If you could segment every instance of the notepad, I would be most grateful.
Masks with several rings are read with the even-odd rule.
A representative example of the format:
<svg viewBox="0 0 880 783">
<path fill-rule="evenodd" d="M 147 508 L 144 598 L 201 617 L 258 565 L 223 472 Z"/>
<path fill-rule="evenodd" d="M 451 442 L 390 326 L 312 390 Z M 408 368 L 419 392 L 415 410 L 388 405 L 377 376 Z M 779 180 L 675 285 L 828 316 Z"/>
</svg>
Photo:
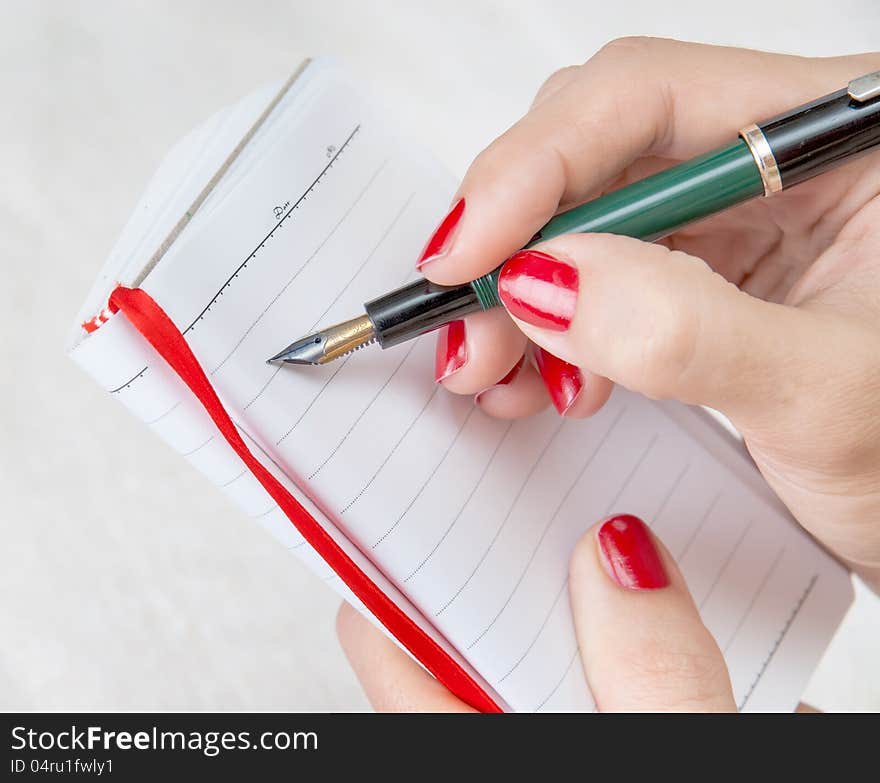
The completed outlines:
<svg viewBox="0 0 880 783">
<path fill-rule="evenodd" d="M 704 410 L 651 401 L 617 388 L 606 406 L 590 420 L 568 420 L 550 412 L 515 422 L 488 418 L 468 399 L 450 394 L 433 382 L 431 336 L 388 350 L 364 350 L 322 367 L 276 367 L 264 361 L 292 338 L 359 312 L 364 302 L 411 279 L 419 250 L 448 207 L 456 182 L 421 146 L 398 134 L 389 119 L 333 61 L 315 60 L 284 85 L 270 85 L 215 116 L 177 145 L 152 180 L 83 306 L 70 354 L 100 385 L 240 507 L 253 529 L 264 528 L 338 593 L 365 612 L 363 584 L 329 566 L 219 432 L 202 403 L 125 315 L 106 306 L 116 283 L 137 287 L 158 304 L 180 331 L 247 447 L 309 514 L 371 586 L 372 620 L 409 642 L 410 653 L 471 703 L 513 711 L 589 711 L 595 707 L 584 677 L 570 613 L 567 560 L 582 532 L 612 512 L 634 513 L 647 521 L 677 559 L 705 622 L 725 655 L 738 705 L 745 710 L 791 710 L 852 598 L 848 573 L 799 528 L 761 478 L 738 441 Z M 395 632 L 395 610 L 409 622 L 409 635 Z"/>
</svg>

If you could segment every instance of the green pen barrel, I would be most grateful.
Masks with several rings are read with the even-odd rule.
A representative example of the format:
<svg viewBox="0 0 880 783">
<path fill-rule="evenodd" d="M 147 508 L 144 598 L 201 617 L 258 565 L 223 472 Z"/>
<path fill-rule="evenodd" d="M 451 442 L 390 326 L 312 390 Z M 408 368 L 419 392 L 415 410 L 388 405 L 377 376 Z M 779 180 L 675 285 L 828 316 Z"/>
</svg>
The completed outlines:
<svg viewBox="0 0 880 783">
<path fill-rule="evenodd" d="M 540 235 L 526 247 L 564 234 L 592 232 L 624 235 L 648 241 L 659 239 L 686 225 L 763 194 L 764 188 L 760 173 L 751 152 L 745 142 L 740 139 L 734 143 L 668 169 L 607 194 L 555 217 L 541 230 Z M 497 284 L 501 266 L 492 272 L 471 283 L 484 310 L 498 305 Z"/>
</svg>

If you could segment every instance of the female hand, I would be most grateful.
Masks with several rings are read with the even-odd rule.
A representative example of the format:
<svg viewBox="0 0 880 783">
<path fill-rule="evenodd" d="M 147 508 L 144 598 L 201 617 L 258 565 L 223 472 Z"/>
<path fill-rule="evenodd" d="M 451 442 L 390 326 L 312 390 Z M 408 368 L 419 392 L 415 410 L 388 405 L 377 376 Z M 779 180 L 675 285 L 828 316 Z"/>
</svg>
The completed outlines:
<svg viewBox="0 0 880 783">
<path fill-rule="evenodd" d="M 587 417 L 603 406 L 615 382 L 647 396 L 710 406 L 724 412 L 739 430 L 763 475 L 799 521 L 876 588 L 880 585 L 880 162 L 876 153 L 774 197 L 755 201 L 685 229 L 656 245 L 611 235 L 568 235 L 545 242 L 508 260 L 498 288 L 507 309 L 481 313 L 445 328 L 438 341 L 437 378 L 449 391 L 474 395 L 485 412 L 505 418 L 533 414 L 551 400 L 563 416 Z M 553 214 L 733 139 L 740 128 L 842 87 L 852 78 L 880 68 L 880 54 L 819 60 L 660 40 L 626 39 L 611 43 L 583 65 L 558 71 L 545 83 L 528 114 L 478 156 L 465 177 L 451 213 L 428 244 L 419 269 L 434 282 L 457 285 L 488 272 L 522 247 Z"/>
<path fill-rule="evenodd" d="M 722 654 L 702 621 L 680 573 L 669 553 L 636 516 L 617 516 L 593 528 L 580 541 L 573 554 L 569 578 L 573 616 L 584 671 L 598 708 L 602 711 L 734 711 L 736 707 Z M 337 630 L 343 647 L 371 703 L 379 711 L 467 712 L 472 711 L 349 605 L 343 604 L 337 619 Z"/>
</svg>

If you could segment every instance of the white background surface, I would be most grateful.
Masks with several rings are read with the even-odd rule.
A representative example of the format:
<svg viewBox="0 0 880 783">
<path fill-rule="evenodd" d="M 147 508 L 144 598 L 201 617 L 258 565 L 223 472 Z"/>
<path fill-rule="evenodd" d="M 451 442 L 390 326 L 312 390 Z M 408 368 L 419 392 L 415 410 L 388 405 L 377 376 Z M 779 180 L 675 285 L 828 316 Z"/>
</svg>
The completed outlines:
<svg viewBox="0 0 880 783">
<path fill-rule="evenodd" d="M 0 709 L 239 709 L 344 710 L 369 708 L 338 649 L 332 626 L 337 599 L 267 536 L 249 526 L 200 476 L 96 388 L 61 352 L 76 311 L 147 180 L 171 144 L 204 118 L 262 83 L 283 78 L 308 54 L 333 53 L 348 64 L 459 174 L 475 153 L 523 112 L 542 80 L 556 68 L 584 60 L 611 37 L 650 34 L 816 55 L 832 55 L 880 48 L 880 6 L 872 0 L 744 0 L 723 4 L 692 0 L 589 2 L 450 0 L 442 2 L 44 2 L 0 0 L 0 260 L 0 526 Z M 880 600 L 859 588 L 857 602 L 807 691 L 806 698 L 824 709 L 880 710 Z"/>
</svg>

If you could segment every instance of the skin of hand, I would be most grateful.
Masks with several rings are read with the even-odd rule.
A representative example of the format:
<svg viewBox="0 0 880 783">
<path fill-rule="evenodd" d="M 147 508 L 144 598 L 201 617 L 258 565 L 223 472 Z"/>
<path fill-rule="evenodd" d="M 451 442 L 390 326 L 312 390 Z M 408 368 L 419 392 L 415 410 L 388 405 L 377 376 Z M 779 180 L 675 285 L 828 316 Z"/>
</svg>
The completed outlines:
<svg viewBox="0 0 880 783">
<path fill-rule="evenodd" d="M 585 534 L 574 550 L 570 571 L 570 589 L 574 622 L 585 675 L 599 711 L 627 711 L 730 712 L 736 709 L 727 670 L 720 649 L 702 622 L 684 580 L 670 554 L 639 519 L 627 515 L 613 517 Z M 472 712 L 470 708 L 454 696 L 352 607 L 344 603 L 337 617 L 337 631 L 344 650 L 372 705 L 380 712 Z"/>
<path fill-rule="evenodd" d="M 498 287 L 506 308 L 479 313 L 440 332 L 436 377 L 450 391 L 471 396 L 491 416 L 516 417 L 535 413 L 552 400 L 563 416 L 586 417 L 605 403 L 615 383 L 650 397 L 706 405 L 725 413 L 739 431 L 764 477 L 802 525 L 876 589 L 880 586 L 880 154 L 874 153 L 768 199 L 758 199 L 684 229 L 656 244 L 601 234 L 566 235 L 538 245 L 531 254 L 516 253 L 553 214 L 735 139 L 739 129 L 841 88 L 853 78 L 880 68 L 880 54 L 812 59 L 654 39 L 623 39 L 607 45 L 585 64 L 556 72 L 542 87 L 529 112 L 474 160 L 454 200 L 453 214 L 440 227 L 419 267 L 424 275 L 440 284 L 460 284 L 486 273 L 508 259 Z"/>
</svg>

